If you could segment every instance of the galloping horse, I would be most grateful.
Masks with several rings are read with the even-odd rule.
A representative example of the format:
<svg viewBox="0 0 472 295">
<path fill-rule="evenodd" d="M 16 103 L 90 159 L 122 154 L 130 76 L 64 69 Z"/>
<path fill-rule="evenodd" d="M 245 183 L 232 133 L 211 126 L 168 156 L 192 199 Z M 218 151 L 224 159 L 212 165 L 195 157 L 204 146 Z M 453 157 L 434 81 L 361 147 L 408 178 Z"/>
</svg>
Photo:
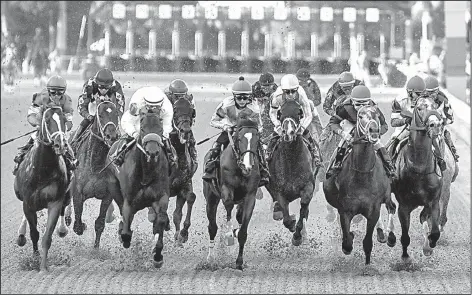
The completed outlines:
<svg viewBox="0 0 472 295">
<path fill-rule="evenodd" d="M 94 247 L 98 248 L 100 243 L 100 239 L 105 226 L 105 215 L 109 206 L 113 200 L 113 196 L 117 194 L 121 194 L 119 185 L 115 178 L 111 175 L 109 170 L 104 170 L 101 174 L 100 172 L 105 165 L 106 156 L 112 144 L 118 139 L 119 135 L 118 124 L 119 118 L 117 106 L 111 101 L 106 100 L 98 102 L 93 123 L 82 135 L 77 141 L 77 147 L 75 152 L 77 156 L 79 164 L 77 168 L 74 172 L 74 177 L 71 184 L 71 192 L 73 200 L 75 216 L 75 220 L 73 228 L 77 235 L 82 235 L 86 227 L 82 220 L 83 205 L 86 200 L 93 197 L 101 200 L 100 212 L 98 217 L 95 222 L 95 228 L 96 236 Z"/>
<path fill-rule="evenodd" d="M 30 228 L 30 235 L 33 245 L 34 254 L 39 255 L 38 247 L 39 233 L 37 229 L 37 216 L 36 212 L 48 208 L 48 215 L 46 229 L 42 241 L 43 254 L 40 267 L 41 270 L 48 270 L 47 257 L 52 241 L 52 235 L 57 223 L 60 213 L 61 215 L 61 225 L 58 232 L 59 236 L 64 237 L 67 233 L 67 228 L 64 224 L 64 209 L 70 201 L 70 195 L 67 191 L 68 179 L 65 163 L 63 156 L 67 148 L 65 136 L 65 117 L 60 107 L 52 107 L 44 110 L 39 131 L 34 145 L 26 155 L 24 161 L 20 164 L 14 180 L 14 188 L 17 198 L 23 202 L 23 208 L 24 216 L 19 230 L 18 245 L 25 246 L 26 219 Z"/>
<path fill-rule="evenodd" d="M 176 196 L 176 207 L 173 216 L 173 220 L 175 227 L 175 240 L 184 243 L 188 240 L 188 230 L 191 224 L 191 216 L 193 205 L 197 197 L 193 191 L 192 178 L 197 168 L 192 162 L 189 152 L 189 137 L 192 131 L 193 119 L 195 116 L 195 110 L 187 99 L 181 98 L 173 104 L 174 113 L 173 118 L 174 131 L 170 134 L 171 142 L 176 151 L 178 158 L 178 169 L 172 177 L 172 181 L 170 191 L 170 196 Z M 183 229 L 180 231 L 180 223 L 182 219 L 182 211 L 185 203 L 187 203 L 187 213 Z"/>
<path fill-rule="evenodd" d="M 431 255 L 436 243 L 440 236 L 439 224 L 440 214 L 440 199 L 444 184 L 444 177 L 437 166 L 434 155 L 432 141 L 437 140 L 442 131 L 441 115 L 436 111 L 437 107 L 431 99 L 426 97 L 421 97 L 417 102 L 413 111 L 408 141 L 406 147 L 400 150 L 396 163 L 399 178 L 392 185 L 392 189 L 399 204 L 398 214 L 402 229 L 401 241 L 403 249 L 402 260 L 410 261 L 407 249 L 410 243 L 409 230 L 411 212 L 419 206 L 424 206 L 420 216 L 420 221 L 423 226 L 425 240 L 423 246 L 424 255 Z M 444 154 L 450 163 L 452 156 L 449 152 Z M 451 171 L 451 164 L 448 164 L 448 170 Z M 449 200 L 449 194 L 445 195 Z M 448 183 L 451 177 L 449 175 Z"/>
<path fill-rule="evenodd" d="M 163 236 L 164 228 L 168 226 L 169 220 L 167 213 L 170 191 L 169 165 L 162 139 L 163 128 L 159 115 L 161 110 L 159 107 L 153 108 L 144 107 L 139 111 L 140 121 L 140 134 L 137 141 L 125 156 L 123 164 L 120 168 L 113 165 L 107 167 L 117 179 L 121 189 L 121 194 L 114 195 L 114 199 L 117 203 L 121 213 L 122 220 L 119 224 L 119 233 L 122 243 L 125 248 L 129 248 L 132 236 L 131 225 L 135 214 L 138 211 L 151 206 L 158 215 L 153 224 L 153 234 L 155 235 L 156 245 L 153 251 L 154 266 L 159 269 L 163 264 L 163 258 L 162 254 L 163 244 Z M 111 158 L 119 147 L 119 142 L 115 142 L 108 153 L 107 160 L 107 165 Z"/>
<path fill-rule="evenodd" d="M 280 120 L 282 124 L 283 135 L 275 147 L 269 164 L 270 180 L 266 187 L 273 199 L 283 212 L 283 225 L 293 233 L 292 244 L 298 247 L 302 242 L 302 235 L 306 234 L 305 224 L 309 211 L 309 205 L 313 196 L 316 174 L 313 165 L 312 157 L 302 135 L 297 134 L 300 122 L 300 108 L 298 103 L 294 101 L 287 101 L 281 106 L 280 113 Z M 299 198 L 301 199 L 300 217 L 298 223 L 290 217 L 289 210 L 289 203 Z"/>
<path fill-rule="evenodd" d="M 206 260 L 211 262 L 215 259 L 214 254 L 214 241 L 218 228 L 216 221 L 217 208 L 221 198 L 225 207 L 227 214 L 227 231 L 225 235 L 227 245 L 232 245 L 234 242 L 234 237 L 238 236 L 239 252 L 236 262 L 236 267 L 242 271 L 243 265 L 243 254 L 244 248 L 247 238 L 247 231 L 249 222 L 251 218 L 255 204 L 257 190 L 260 179 L 258 152 L 258 144 L 260 136 L 257 123 L 249 119 L 240 118 L 237 125 L 237 130 L 234 135 L 229 134 L 230 144 L 226 147 L 222 153 L 217 174 L 219 183 L 209 183 L 203 180 L 203 191 L 206 201 L 206 210 L 209 223 L 208 227 L 210 239 L 209 252 Z M 240 229 L 233 229 L 232 212 L 235 204 L 238 204 L 237 208 L 236 219 Z M 210 157 L 209 152 L 205 157 L 205 162 Z"/>
<path fill-rule="evenodd" d="M 362 244 L 365 254 L 365 263 L 370 264 L 372 248 L 372 235 L 380 215 L 381 204 L 385 202 L 389 213 L 390 227 L 393 223 L 393 214 L 395 214 L 396 206 L 391 199 L 391 191 L 390 180 L 386 173 L 381 160 L 377 155 L 374 146 L 380 139 L 380 120 L 375 106 L 366 106 L 359 109 L 356 127 L 354 133 L 351 152 L 347 154 L 341 170 L 338 175 L 328 178 L 323 184 L 325 197 L 329 204 L 336 208 L 340 216 L 341 226 L 343 236 L 342 249 L 345 255 L 351 254 L 354 235 L 350 230 L 352 217 L 361 213 L 367 220 L 366 234 Z M 391 231 L 388 239 L 396 239 Z"/>
</svg>

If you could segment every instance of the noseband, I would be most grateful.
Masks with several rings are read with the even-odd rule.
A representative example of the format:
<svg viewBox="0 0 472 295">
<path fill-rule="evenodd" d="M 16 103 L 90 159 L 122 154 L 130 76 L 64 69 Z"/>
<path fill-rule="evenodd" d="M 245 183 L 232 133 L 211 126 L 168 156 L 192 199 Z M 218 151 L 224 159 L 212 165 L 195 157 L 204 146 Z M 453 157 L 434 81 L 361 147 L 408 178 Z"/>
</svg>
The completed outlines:
<svg viewBox="0 0 472 295">
<path fill-rule="evenodd" d="M 100 135 L 95 134 L 92 130 L 93 129 L 90 129 L 90 133 L 97 138 L 103 142 L 109 147 L 111 147 L 109 143 L 103 138 L 105 138 L 104 131 L 107 127 L 107 126 L 111 125 L 114 126 L 118 131 L 118 128 L 114 122 L 110 121 L 108 122 L 104 125 L 101 123 L 98 111 L 101 105 L 104 104 L 111 104 L 114 108 L 116 112 L 116 106 L 113 102 L 109 101 L 104 101 L 97 105 L 97 111 L 95 115 L 99 131 L 100 131 Z"/>
<path fill-rule="evenodd" d="M 38 141 L 44 145 L 48 146 L 52 146 L 54 137 L 59 136 L 61 136 L 64 141 L 65 136 L 65 132 L 61 130 L 60 119 L 56 112 L 52 116 L 52 117 L 57 123 L 58 127 L 58 131 L 56 131 L 51 134 L 49 130 L 45 120 L 47 112 L 52 110 L 53 109 L 58 109 L 62 110 L 62 108 L 60 107 L 52 107 L 47 109 L 46 109 L 43 114 L 41 126 L 41 132 L 43 136 L 41 136 L 42 138 L 40 138 L 38 138 Z M 47 138 L 47 142 L 42 139 L 43 138 Z"/>
</svg>

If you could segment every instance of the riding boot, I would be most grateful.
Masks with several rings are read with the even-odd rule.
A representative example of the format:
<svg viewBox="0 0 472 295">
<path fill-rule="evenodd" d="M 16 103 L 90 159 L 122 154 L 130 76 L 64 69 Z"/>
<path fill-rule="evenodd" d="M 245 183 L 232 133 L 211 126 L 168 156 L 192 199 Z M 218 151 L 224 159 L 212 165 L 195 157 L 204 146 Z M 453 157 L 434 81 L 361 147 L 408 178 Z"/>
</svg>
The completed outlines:
<svg viewBox="0 0 472 295">
<path fill-rule="evenodd" d="M 204 175 L 202 177 L 203 180 L 207 181 L 211 181 L 211 180 L 216 178 L 215 172 L 216 164 L 217 161 L 221 152 L 221 148 L 222 144 L 217 142 L 216 141 L 214 145 L 211 150 L 210 148 L 211 153 L 209 158 L 205 165 Z"/>
<path fill-rule="evenodd" d="M 456 162 L 458 162 L 459 154 L 458 156 L 456 148 L 454 145 L 451 136 L 450 132 L 446 129 L 444 131 L 444 140 L 445 142 L 449 147 L 451 151 Z"/>
<path fill-rule="evenodd" d="M 388 176 L 393 178 L 395 179 L 397 178 L 396 171 L 395 167 L 390 156 L 387 151 L 385 147 L 382 147 L 378 149 L 378 150 L 381 160 L 382 160 Z"/>
<path fill-rule="evenodd" d="M 120 150 L 116 152 L 116 155 L 113 161 L 114 164 L 119 167 L 123 164 L 125 158 L 126 152 L 129 147 L 128 144 L 132 139 L 131 137 L 127 137 L 125 138 L 124 138 L 126 142 L 120 147 Z"/>
<path fill-rule="evenodd" d="M 197 154 L 197 152 L 195 144 L 195 139 L 193 138 L 193 134 L 191 134 L 191 138 L 189 141 L 189 146 L 188 150 L 192 161 L 193 169 L 192 173 L 194 174 L 196 171 L 198 167 Z"/>
<path fill-rule="evenodd" d="M 15 156 L 14 161 L 16 163 L 14 168 L 13 173 L 15 176 L 19 166 L 23 160 L 26 154 L 31 148 L 34 144 L 34 140 L 31 136 L 28 141 L 24 146 L 20 147 L 17 155 Z"/>
<path fill-rule="evenodd" d="M 434 153 L 433 153 L 436 158 L 438 164 L 441 170 L 441 171 L 445 171 L 447 169 L 447 165 L 442 154 L 439 146 L 439 142 L 438 138 L 437 138 L 433 140 Z"/>
<path fill-rule="evenodd" d="M 330 177 L 339 171 L 341 168 L 342 161 L 344 157 L 346 150 L 346 148 L 344 147 L 338 147 L 337 149 L 337 153 L 335 158 L 335 162 L 333 164 L 326 173 L 326 178 L 328 178 Z"/>
<path fill-rule="evenodd" d="M 170 166 L 169 167 L 169 175 L 171 175 L 174 170 L 178 168 L 177 160 L 177 156 L 176 152 L 169 139 L 164 139 L 163 144 L 164 142 L 164 147 L 166 151 Z"/>
<path fill-rule="evenodd" d="M 77 167 L 77 161 L 70 146 L 68 144 L 66 151 L 64 155 L 65 165 L 66 163 L 66 168 L 71 171 L 75 170 Z"/>
<path fill-rule="evenodd" d="M 398 145 L 400 141 L 397 137 L 394 137 L 393 139 L 392 137 L 386 145 L 387 146 L 389 146 L 389 151 L 392 158 L 396 158 L 396 150 Z"/>
<path fill-rule="evenodd" d="M 313 158 L 313 162 L 314 168 L 317 167 L 321 167 L 322 165 L 322 161 L 320 151 L 313 137 L 309 135 L 309 133 L 306 135 L 303 136 L 308 140 L 309 144 L 308 147 L 311 153 Z"/>
<path fill-rule="evenodd" d="M 71 145 L 76 143 L 76 142 L 80 137 L 87 127 L 90 125 L 91 121 L 85 118 L 79 125 L 79 126 L 75 133 L 74 138 L 70 141 L 71 143 Z"/>
<path fill-rule="evenodd" d="M 276 133 L 274 132 L 272 135 L 272 136 L 269 141 L 267 148 L 267 161 L 269 162 L 271 160 L 274 149 L 277 142 L 280 136 Z"/>
<path fill-rule="evenodd" d="M 269 177 L 270 175 L 268 170 L 268 166 L 264 155 L 264 151 L 262 149 L 262 143 L 260 143 L 260 145 L 258 149 L 259 155 L 258 153 L 259 159 L 260 166 L 259 164 L 260 172 L 260 176 L 259 187 L 267 185 L 269 182 Z"/>
</svg>

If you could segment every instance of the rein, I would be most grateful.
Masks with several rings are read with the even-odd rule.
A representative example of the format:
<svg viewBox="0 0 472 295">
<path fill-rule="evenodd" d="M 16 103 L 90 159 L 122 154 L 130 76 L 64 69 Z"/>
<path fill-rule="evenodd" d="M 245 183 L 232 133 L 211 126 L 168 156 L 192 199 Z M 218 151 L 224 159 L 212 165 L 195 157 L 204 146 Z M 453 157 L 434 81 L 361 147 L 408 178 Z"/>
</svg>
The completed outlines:
<svg viewBox="0 0 472 295">
<path fill-rule="evenodd" d="M 95 119 L 97 123 L 99 131 L 100 131 L 100 135 L 98 135 L 94 133 L 92 127 L 90 130 L 90 134 L 104 143 L 109 147 L 112 147 L 105 141 L 104 136 L 104 131 L 108 125 L 111 125 L 118 129 L 115 123 L 110 121 L 108 122 L 103 126 L 102 125 L 102 124 L 99 117 L 98 112 L 96 112 L 95 116 L 96 118 Z M 110 103 L 114 105 L 116 110 L 116 106 L 113 102 L 109 101 L 104 101 L 97 105 L 97 110 L 99 109 L 100 105 L 104 104 L 105 103 Z"/>
</svg>

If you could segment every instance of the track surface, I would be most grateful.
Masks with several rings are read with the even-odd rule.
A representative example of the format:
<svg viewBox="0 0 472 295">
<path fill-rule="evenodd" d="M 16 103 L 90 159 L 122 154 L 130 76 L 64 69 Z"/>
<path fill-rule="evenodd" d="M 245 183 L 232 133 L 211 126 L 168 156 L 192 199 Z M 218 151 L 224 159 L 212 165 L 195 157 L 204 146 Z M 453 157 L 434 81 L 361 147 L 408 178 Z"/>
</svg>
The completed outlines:
<svg viewBox="0 0 472 295">
<path fill-rule="evenodd" d="M 33 258 L 31 240 L 27 229 L 27 244 L 21 248 L 16 245 L 17 232 L 22 216 L 22 207 L 13 190 L 13 161 L 17 147 L 25 143 L 26 137 L 1 147 L 1 293 L 234 293 L 470 293 L 470 123 L 457 119 L 452 128 L 452 134 L 460 155 L 460 174 L 452 188 L 448 223 L 432 256 L 426 258 L 422 252 L 422 236 L 418 209 L 412 213 L 410 234 L 411 238 L 410 253 L 414 262 L 408 265 L 401 263 L 400 223 L 395 219 L 396 246 L 391 248 L 374 240 L 371 267 L 365 267 L 362 241 L 365 231 L 365 219 L 351 227 L 355 234 L 353 253 L 348 257 L 341 252 L 341 238 L 338 224 L 326 222 L 326 203 L 322 190 L 312 199 L 307 227 L 309 239 L 298 248 L 291 245 L 291 235 L 281 222 L 272 221 L 270 196 L 264 191 L 264 198 L 257 201 L 250 225 L 245 251 L 245 268 L 242 272 L 234 269 L 238 246 L 226 247 L 217 239 L 217 268 L 210 268 L 205 262 L 208 246 L 207 223 L 201 177 L 204 153 L 211 147 L 213 139 L 199 146 L 199 168 L 194 178 L 194 186 L 197 199 L 194 208 L 188 242 L 179 248 L 173 241 L 174 229 L 166 233 L 164 241 L 164 266 L 159 270 L 154 269 L 151 262 L 152 240 L 152 226 L 147 220 L 147 209 L 138 212 L 132 225 L 133 235 L 131 247 L 124 250 L 117 237 L 117 221 L 107 224 L 101 240 L 101 250 L 93 251 L 94 221 L 98 214 L 98 200 L 87 200 L 82 220 L 89 226 L 83 236 L 77 236 L 70 227 L 69 233 L 64 239 L 54 235 L 49 257 L 50 273 L 39 272 L 39 262 Z M 194 94 L 197 106 L 197 118 L 194 130 L 197 141 L 218 133 L 208 123 L 216 104 L 229 94 L 229 88 L 238 75 L 219 75 L 184 74 L 185 78 Z M 26 114 L 33 92 L 40 89 L 34 87 L 29 77 L 19 81 L 14 95 L 1 92 L 1 142 L 32 130 L 26 120 Z M 127 102 L 137 88 L 146 85 L 164 86 L 177 76 L 173 74 L 131 74 L 117 73 L 116 77 L 122 82 Z M 390 102 L 398 91 L 393 89 L 374 89 L 374 95 L 386 117 L 390 117 Z M 76 106 L 82 83 L 76 75 L 68 78 L 68 91 Z M 323 97 L 335 77 L 315 77 L 322 89 Z M 40 239 L 44 231 L 46 215 L 45 210 L 39 214 Z M 224 208 L 220 204 L 218 216 L 219 230 L 224 220 Z M 291 213 L 299 214 L 299 201 L 291 204 Z M 168 212 L 171 219 L 175 206 L 175 199 L 171 199 Z M 74 120 L 75 127 L 80 123 L 80 117 L 76 112 Z M 252 84 L 258 77 L 251 74 L 247 79 Z M 323 125 L 328 121 L 327 115 L 322 114 Z M 382 138 L 385 143 L 392 131 Z"/>
</svg>

